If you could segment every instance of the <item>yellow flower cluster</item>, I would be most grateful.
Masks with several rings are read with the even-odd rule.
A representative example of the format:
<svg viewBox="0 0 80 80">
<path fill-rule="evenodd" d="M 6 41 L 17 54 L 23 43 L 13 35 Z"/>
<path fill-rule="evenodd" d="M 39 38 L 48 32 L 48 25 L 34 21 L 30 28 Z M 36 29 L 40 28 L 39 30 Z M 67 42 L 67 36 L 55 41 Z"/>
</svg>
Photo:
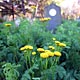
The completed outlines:
<svg viewBox="0 0 80 80">
<path fill-rule="evenodd" d="M 38 20 L 43 21 L 47 21 L 52 19 L 50 18 L 41 18 Z"/>
<path fill-rule="evenodd" d="M 62 43 L 58 41 L 55 41 L 55 44 L 62 47 L 66 47 L 66 44 Z"/>
<path fill-rule="evenodd" d="M 42 58 L 46 58 L 55 56 L 59 56 L 57 57 L 61 56 L 61 53 L 57 51 L 53 52 L 49 50 L 45 50 L 42 48 L 38 48 L 37 51 L 40 52 L 40 57 Z M 53 46 L 49 46 L 50 49 L 54 50 L 55 48 Z M 36 53 L 33 53 L 34 56 Z"/>
<path fill-rule="evenodd" d="M 37 51 L 39 52 L 43 52 L 46 51 L 42 48 L 38 48 Z"/>
<path fill-rule="evenodd" d="M 45 52 L 41 53 L 40 56 L 42 58 L 46 58 L 55 56 L 60 57 L 61 55 L 62 54 L 58 51 L 52 52 L 49 50 L 45 50 Z"/>
<path fill-rule="evenodd" d="M 21 51 L 28 50 L 26 49 L 32 50 L 33 48 L 33 46 L 27 45 L 25 46 L 20 48 Z"/>
<path fill-rule="evenodd" d="M 55 47 L 51 46 L 48 47 L 53 50 L 55 49 Z"/>
<path fill-rule="evenodd" d="M 7 27 L 10 27 L 12 25 L 9 23 L 4 25 Z"/>
<path fill-rule="evenodd" d="M 49 50 L 44 50 L 44 52 L 40 54 L 40 57 L 43 58 L 48 58 L 50 56 L 54 56 L 54 54 Z"/>
<path fill-rule="evenodd" d="M 55 56 L 59 56 L 57 57 L 61 56 L 61 53 L 57 51 L 56 52 L 52 52 L 49 50 L 45 50 L 44 55 L 42 52 L 40 55 L 41 58 L 46 58 Z"/>
<path fill-rule="evenodd" d="M 32 52 L 32 55 L 36 55 L 36 52 Z"/>
</svg>

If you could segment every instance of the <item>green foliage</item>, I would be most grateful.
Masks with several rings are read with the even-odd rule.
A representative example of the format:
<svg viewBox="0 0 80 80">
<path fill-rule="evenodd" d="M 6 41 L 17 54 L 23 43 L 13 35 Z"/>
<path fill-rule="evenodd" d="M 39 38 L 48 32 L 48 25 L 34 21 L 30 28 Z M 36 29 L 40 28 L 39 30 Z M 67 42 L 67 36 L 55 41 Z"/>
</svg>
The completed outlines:
<svg viewBox="0 0 80 80">
<path fill-rule="evenodd" d="M 62 79 L 66 80 L 70 79 L 68 80 L 76 80 L 76 76 L 73 75 L 75 71 L 80 71 L 80 37 L 79 39 L 80 31 L 80 26 L 77 24 L 80 24 L 76 21 L 65 20 L 61 25 L 61 26 L 58 27 L 55 34 L 54 35 L 58 40 L 62 41 L 68 45 L 66 46 L 70 46 L 68 47 L 66 47 L 66 48 L 62 50 L 62 56 L 60 60 L 60 63 L 62 64 L 59 64 L 63 66 L 66 71 L 66 76 L 63 78 Z M 77 79 L 79 80 L 79 78 Z"/>
<path fill-rule="evenodd" d="M 61 79 L 65 78 L 63 77 L 66 76 L 66 70 L 61 66 L 57 66 L 57 70 L 56 68 L 57 71 L 56 72 L 59 76 L 60 80 Z"/>
<path fill-rule="evenodd" d="M 59 26 L 57 30 L 55 35 L 57 37 L 57 39 L 59 39 L 61 41 L 65 42 L 67 45 L 70 46 L 70 48 L 66 48 L 66 50 L 65 51 L 67 51 L 67 53 L 69 54 L 69 59 L 73 61 L 72 63 L 73 63 L 73 65 L 78 66 L 76 65 L 75 60 L 72 60 L 72 59 L 75 59 L 76 58 L 77 61 L 76 62 L 79 63 L 79 61 L 80 59 L 79 56 L 80 54 L 79 53 L 80 52 L 80 38 L 79 38 L 79 35 L 80 35 L 80 27 L 78 26 L 78 22 L 75 21 L 65 21 L 61 26 Z M 58 36 L 61 34 L 61 37 Z M 74 58 L 74 57 L 76 57 Z M 71 58 L 73 58 L 71 59 Z M 78 61 L 78 62 L 77 62 Z M 79 67 L 79 66 L 78 67 Z"/>
<path fill-rule="evenodd" d="M 37 69 L 34 68 L 34 69 L 32 69 L 32 67 L 30 67 L 29 63 L 31 64 L 29 60 L 29 63 L 28 64 L 26 64 L 25 58 L 24 58 L 23 52 L 20 51 L 20 48 L 23 47 L 24 45 L 32 45 L 34 47 L 34 50 L 33 51 L 35 51 L 38 47 L 43 47 L 48 45 L 48 43 L 52 43 L 50 41 L 52 41 L 51 39 L 52 39 L 53 35 L 51 33 L 47 31 L 45 27 L 46 26 L 46 23 L 45 22 L 44 23 L 37 20 L 35 22 L 31 23 L 28 21 L 27 20 L 21 20 L 21 23 L 20 23 L 19 27 L 16 27 L 16 25 L 14 24 L 14 22 L 5 22 L 5 23 L 1 24 L 1 26 L 0 26 L 0 52 L 1 54 L 0 54 L 0 61 L 1 63 L 0 64 L 2 66 L 3 64 L 2 63 L 4 62 L 4 65 L 6 65 L 5 67 L 4 70 L 7 70 L 7 72 L 8 74 L 5 73 L 4 71 L 4 74 L 0 73 L 1 79 L 4 79 L 5 78 L 4 76 L 6 76 L 6 79 L 10 80 L 9 79 L 12 80 L 13 76 L 15 77 L 17 76 L 18 78 L 20 80 L 20 79 L 23 79 L 24 80 L 24 76 L 27 74 L 26 79 L 32 78 L 31 76 L 32 76 L 32 72 L 29 72 L 30 70 L 33 70 L 34 72 L 37 71 Z M 11 68 L 11 66 L 13 67 L 13 65 L 11 65 L 11 63 L 15 63 L 15 64 L 21 64 L 22 66 L 20 67 L 21 69 L 18 68 L 19 72 L 21 76 L 16 75 L 17 73 L 14 71 L 15 69 L 14 70 L 9 70 L 12 71 L 12 74 L 11 75 L 7 77 L 7 75 L 9 75 L 11 73 L 7 70 L 7 68 Z M 10 27 L 6 27 L 5 24 L 7 24 L 7 23 L 11 23 L 11 26 Z M 38 61 L 39 61 L 38 58 L 36 60 L 35 63 L 36 65 L 38 64 L 39 65 L 39 62 Z M 7 64 L 8 61 L 10 64 L 9 66 Z M 30 56 L 30 60 L 32 58 L 32 56 Z M 1 72 L 3 68 L 2 67 L 0 67 L 1 68 Z M 34 77 L 33 78 L 36 78 L 36 76 Z M 25 66 L 28 65 L 28 67 Z M 34 71 L 34 69 L 36 70 Z M 14 72 L 16 73 L 14 74 Z M 17 80 L 17 78 L 15 78 Z M 37 75 L 37 74 L 34 74 Z M 35 66 L 35 67 L 37 67 Z M 38 69 L 38 70 L 40 70 Z M 24 72 L 26 72 L 24 73 Z M 12 76 L 12 75 L 14 75 Z M 28 61 L 27 61 L 28 62 Z M 33 66 L 33 65 L 32 65 Z M 40 74 L 40 73 L 39 73 Z M 40 77 L 40 76 L 39 77 Z"/>
<path fill-rule="evenodd" d="M 21 80 L 31 80 L 31 75 L 30 74 L 34 75 L 34 71 L 32 70 L 37 69 L 38 69 L 38 65 L 34 64 L 30 69 L 26 70 L 24 74 L 22 76 Z"/>
<path fill-rule="evenodd" d="M 14 80 L 15 77 L 15 80 L 32 80 L 30 79 L 37 80 L 72 80 L 79 80 L 80 78 L 80 44 L 80 40 L 79 36 L 80 30 L 79 23 L 75 21 L 66 21 L 61 24 L 61 26 L 57 27 L 56 33 L 54 34 L 53 34 L 45 29 L 47 23 L 45 22 L 41 22 L 37 20 L 33 22 L 30 22 L 26 20 L 21 20 L 21 22 L 19 26 L 18 27 L 13 23 L 15 22 L 6 22 L 0 25 L 0 78 L 1 80 L 6 78 L 8 80 Z M 37 48 L 41 48 L 48 49 L 48 48 L 50 45 L 55 46 L 56 49 L 54 50 L 58 50 L 62 52 L 62 54 L 61 58 L 57 60 L 56 64 L 54 63 L 56 59 L 49 57 L 49 59 L 41 59 L 37 50 Z M 55 45 L 55 44 L 52 39 L 53 37 L 60 41 L 61 42 L 65 43 L 68 45 L 64 48 L 61 48 Z M 28 50 L 28 56 L 25 51 L 20 51 L 20 48 L 26 45 L 30 45 L 34 47 L 33 49 L 30 53 Z M 11 23 L 12 24 L 11 27 L 7 27 L 3 26 L 7 23 Z M 36 51 L 37 55 L 34 56 L 30 54 L 34 51 Z M 22 66 L 18 67 L 17 65 L 20 64 Z M 3 69 L 3 73 L 1 73 L 2 71 Z M 60 62 L 57 61 L 60 60 Z M 4 72 L 6 71 L 7 73 Z M 18 64 L 16 65 L 14 64 Z M 9 72 L 8 70 L 9 68 Z M 25 54 L 27 55 L 24 55 Z"/>
<path fill-rule="evenodd" d="M 3 68 L 3 72 L 6 78 L 6 80 L 18 80 L 19 74 L 19 72 L 15 69 L 21 66 L 20 65 L 10 64 L 12 63 L 7 63 L 2 66 L 4 69 Z"/>
<path fill-rule="evenodd" d="M 25 21 L 25 22 L 22 23 L 23 24 L 23 26 L 20 25 L 19 34 L 20 34 L 19 39 L 22 39 L 22 40 L 20 40 L 20 43 L 21 41 L 24 40 L 24 42 L 21 42 L 25 44 L 25 41 L 27 44 L 32 44 L 35 45 L 39 47 L 42 46 L 45 43 L 51 39 L 52 36 L 52 34 L 49 32 L 47 32 L 45 26 L 44 25 L 46 25 L 43 23 L 42 22 L 36 21 L 34 23 L 30 24 L 30 23 Z M 40 25 L 39 25 L 40 24 Z M 26 25 L 26 26 L 25 25 Z M 25 27 L 24 27 L 25 26 Z M 21 37 L 21 38 L 20 38 Z"/>
</svg>

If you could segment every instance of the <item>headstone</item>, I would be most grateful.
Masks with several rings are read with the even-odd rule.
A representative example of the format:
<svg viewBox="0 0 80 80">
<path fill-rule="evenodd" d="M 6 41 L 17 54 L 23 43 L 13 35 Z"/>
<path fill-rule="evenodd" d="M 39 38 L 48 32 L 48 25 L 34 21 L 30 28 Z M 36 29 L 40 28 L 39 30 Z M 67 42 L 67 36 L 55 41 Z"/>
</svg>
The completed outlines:
<svg viewBox="0 0 80 80">
<path fill-rule="evenodd" d="M 45 7 L 44 12 L 44 17 L 50 17 L 52 19 L 48 21 L 47 29 L 49 30 L 53 30 L 56 29 L 57 26 L 61 24 L 62 19 L 61 14 L 61 8 L 58 6 L 52 3 L 51 5 Z"/>
</svg>

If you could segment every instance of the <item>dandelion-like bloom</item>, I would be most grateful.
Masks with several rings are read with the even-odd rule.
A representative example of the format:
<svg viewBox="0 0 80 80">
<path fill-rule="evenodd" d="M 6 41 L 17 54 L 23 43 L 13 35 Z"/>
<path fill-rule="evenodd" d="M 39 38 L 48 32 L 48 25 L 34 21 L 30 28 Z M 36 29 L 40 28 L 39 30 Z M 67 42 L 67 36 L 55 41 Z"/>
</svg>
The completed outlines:
<svg viewBox="0 0 80 80">
<path fill-rule="evenodd" d="M 27 45 L 26 44 L 25 48 L 28 49 L 32 50 L 33 48 L 33 46 Z"/>
<path fill-rule="evenodd" d="M 50 16 L 49 18 L 48 16 L 47 20 L 51 20 Z"/>
<path fill-rule="evenodd" d="M 41 53 L 40 56 L 42 58 L 48 58 L 50 56 L 46 53 Z"/>
<path fill-rule="evenodd" d="M 59 43 L 59 46 L 64 47 L 66 47 L 66 44 L 62 43 Z"/>
<path fill-rule="evenodd" d="M 55 41 L 56 45 L 57 44 L 61 43 L 59 41 Z"/>
<path fill-rule="evenodd" d="M 46 51 L 42 48 L 38 48 L 37 51 L 39 52 L 43 52 Z"/>
<path fill-rule="evenodd" d="M 56 39 L 56 38 L 52 38 L 54 42 Z"/>
<path fill-rule="evenodd" d="M 48 17 L 49 18 L 41 18 L 38 20 L 43 21 L 47 21 L 52 19 Z"/>
<path fill-rule="evenodd" d="M 25 50 L 25 47 L 21 47 L 20 49 L 21 51 Z"/>
<path fill-rule="evenodd" d="M 4 25 L 7 27 L 10 27 L 12 25 L 9 23 Z"/>
<path fill-rule="evenodd" d="M 36 55 L 36 52 L 32 52 L 32 55 Z"/>
<path fill-rule="evenodd" d="M 58 45 L 59 45 L 60 42 L 59 41 L 55 41 L 55 44 Z"/>
<path fill-rule="evenodd" d="M 33 46 L 27 45 L 19 49 L 22 50 L 23 51 L 24 50 L 28 50 L 26 49 L 32 50 L 33 48 Z"/>
<path fill-rule="evenodd" d="M 54 55 L 54 53 L 52 52 L 45 52 L 49 55 L 47 56 L 53 57 Z"/>
<path fill-rule="evenodd" d="M 55 47 L 51 46 L 48 47 L 53 50 L 55 49 Z"/>
<path fill-rule="evenodd" d="M 56 51 L 55 50 L 54 55 L 60 57 L 61 55 L 62 54 L 58 51 Z"/>
<path fill-rule="evenodd" d="M 47 56 L 52 56 L 50 57 L 54 56 L 54 53 L 49 50 L 45 50 L 45 53 L 49 55 Z"/>
</svg>

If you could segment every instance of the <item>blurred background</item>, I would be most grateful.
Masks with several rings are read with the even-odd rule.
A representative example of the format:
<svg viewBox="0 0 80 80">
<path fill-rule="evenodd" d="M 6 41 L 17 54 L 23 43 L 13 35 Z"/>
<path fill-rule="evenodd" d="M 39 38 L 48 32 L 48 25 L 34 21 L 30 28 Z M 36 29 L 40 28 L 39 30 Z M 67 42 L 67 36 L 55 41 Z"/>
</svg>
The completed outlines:
<svg viewBox="0 0 80 80">
<path fill-rule="evenodd" d="M 61 14 L 64 19 L 79 19 L 80 17 L 80 0 L 0 0 L 0 18 L 3 18 L 5 21 L 5 19 L 10 21 L 17 17 L 23 17 L 27 18 L 40 17 L 38 18 L 43 17 L 44 17 L 44 10 L 45 6 L 47 6 L 53 3 L 60 7 L 61 9 Z M 7 17 L 9 18 L 6 18 Z"/>
</svg>

